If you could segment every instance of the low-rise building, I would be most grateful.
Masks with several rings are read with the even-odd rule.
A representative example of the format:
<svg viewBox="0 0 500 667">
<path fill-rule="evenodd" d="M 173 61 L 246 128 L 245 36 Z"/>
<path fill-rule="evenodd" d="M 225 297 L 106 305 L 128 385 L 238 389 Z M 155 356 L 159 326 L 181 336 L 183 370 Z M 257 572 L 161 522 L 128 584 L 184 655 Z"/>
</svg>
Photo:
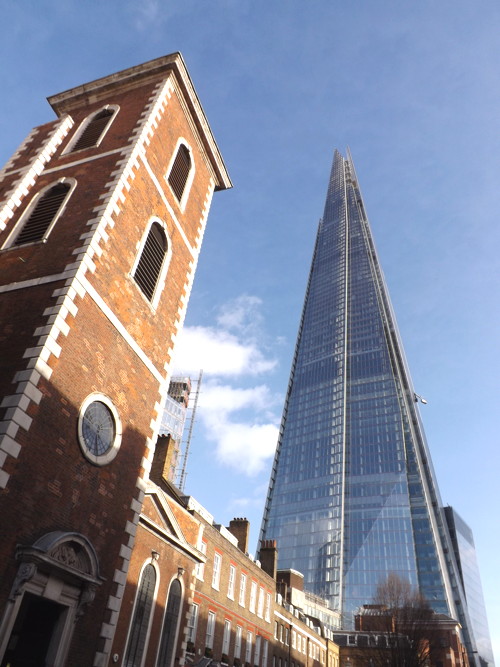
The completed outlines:
<svg viewBox="0 0 500 667">
<path fill-rule="evenodd" d="M 119 617 L 112 654 L 115 661 L 127 667 L 138 664 L 168 666 L 189 664 L 204 667 L 211 662 L 238 667 L 338 667 L 338 649 L 325 635 L 323 623 L 289 601 L 306 599 L 294 584 L 301 586 L 301 579 L 289 580 L 287 587 L 288 598 L 277 591 L 277 586 L 283 587 L 285 579 L 282 574 L 277 585 L 277 551 L 275 542 L 269 540 L 261 550 L 262 564 L 248 554 L 249 522 L 243 518 L 236 518 L 226 527 L 216 522 L 211 514 L 191 496 L 182 496 L 169 479 L 169 438 L 161 438 L 158 444 L 139 520 L 122 607 L 116 611 Z"/>
</svg>

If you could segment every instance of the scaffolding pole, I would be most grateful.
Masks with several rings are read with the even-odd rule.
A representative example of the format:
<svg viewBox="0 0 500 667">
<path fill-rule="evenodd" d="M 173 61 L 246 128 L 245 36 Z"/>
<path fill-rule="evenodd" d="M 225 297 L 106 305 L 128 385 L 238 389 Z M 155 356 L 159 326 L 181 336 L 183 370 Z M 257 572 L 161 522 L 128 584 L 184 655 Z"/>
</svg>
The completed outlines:
<svg viewBox="0 0 500 667">
<path fill-rule="evenodd" d="M 187 438 L 185 443 L 182 466 L 179 478 L 179 488 L 183 493 L 187 474 L 187 464 L 195 419 L 199 396 L 203 373 L 203 370 L 201 369 L 198 377 L 190 423 Z"/>
</svg>

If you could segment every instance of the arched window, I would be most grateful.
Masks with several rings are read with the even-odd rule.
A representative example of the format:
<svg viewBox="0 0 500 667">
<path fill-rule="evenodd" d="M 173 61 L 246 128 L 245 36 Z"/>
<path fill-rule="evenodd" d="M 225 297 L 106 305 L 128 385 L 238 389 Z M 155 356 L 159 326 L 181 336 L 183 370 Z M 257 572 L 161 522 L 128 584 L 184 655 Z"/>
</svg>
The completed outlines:
<svg viewBox="0 0 500 667">
<path fill-rule="evenodd" d="M 174 654 L 182 595 L 181 585 L 178 579 L 174 579 L 170 587 L 165 614 L 163 624 L 160 647 L 156 667 L 171 667 Z"/>
<path fill-rule="evenodd" d="M 185 144 L 180 144 L 169 174 L 167 180 L 179 202 L 181 202 L 187 183 L 192 164 L 190 152 Z"/>
<path fill-rule="evenodd" d="M 136 266 L 133 276 L 139 287 L 149 301 L 152 301 L 158 282 L 167 251 L 168 247 L 165 233 L 162 227 L 158 222 L 154 222 L 150 228 L 139 259 Z"/>
<path fill-rule="evenodd" d="M 55 220 L 62 208 L 64 202 L 71 188 L 69 183 L 66 182 L 62 183 L 58 183 L 44 192 L 38 199 L 36 203 L 29 213 L 19 232 L 13 241 L 12 245 L 18 246 L 39 241 L 45 237 L 51 225 Z"/>
<path fill-rule="evenodd" d="M 148 564 L 143 570 L 139 584 L 126 650 L 124 663 L 124 667 L 140 667 L 147 643 L 148 637 L 148 632 L 154 597 L 156 582 L 156 572 L 153 564 Z"/>
<path fill-rule="evenodd" d="M 90 118 L 83 130 L 76 141 L 73 145 L 70 150 L 75 151 L 95 146 L 97 145 L 104 131 L 115 113 L 115 108 L 107 108 L 102 110 Z"/>
</svg>

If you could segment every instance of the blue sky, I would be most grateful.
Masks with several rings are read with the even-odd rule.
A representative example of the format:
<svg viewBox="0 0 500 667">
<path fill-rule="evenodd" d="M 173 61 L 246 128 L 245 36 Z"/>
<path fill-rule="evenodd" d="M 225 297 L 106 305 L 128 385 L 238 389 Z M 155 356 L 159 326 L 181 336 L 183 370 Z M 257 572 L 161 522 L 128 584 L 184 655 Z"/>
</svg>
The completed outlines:
<svg viewBox="0 0 500 667">
<path fill-rule="evenodd" d="M 500 458 L 498 416 L 499 251 L 500 170 L 499 109 L 500 5 L 492 0 L 422 0 L 415 2 L 380 0 L 185 0 L 157 1 L 7 0 L 2 3 L 0 157 L 3 163 L 32 127 L 54 118 L 45 96 L 176 50 L 182 52 L 236 187 L 215 195 L 186 324 L 186 333 L 178 364 L 195 374 L 201 365 L 205 373 L 185 487 L 224 525 L 234 516 L 247 516 L 252 522 L 252 550 L 255 546 L 317 224 L 322 212 L 333 148 L 351 149 L 417 392 L 429 401 L 421 411 L 444 503 L 453 505 L 474 530 L 496 659 L 500 665 L 500 591 L 497 562 L 500 551 L 498 462 Z"/>
</svg>

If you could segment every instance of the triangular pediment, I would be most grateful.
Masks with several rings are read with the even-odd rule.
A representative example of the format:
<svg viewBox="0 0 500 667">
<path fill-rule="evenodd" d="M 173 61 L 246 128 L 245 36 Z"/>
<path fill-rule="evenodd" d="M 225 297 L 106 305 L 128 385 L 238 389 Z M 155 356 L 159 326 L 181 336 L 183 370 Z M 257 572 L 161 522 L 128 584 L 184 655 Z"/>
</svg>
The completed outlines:
<svg viewBox="0 0 500 667">
<path fill-rule="evenodd" d="M 199 560 L 199 553 L 196 547 L 196 543 L 192 538 L 198 532 L 198 522 L 181 507 L 177 507 L 155 483 L 148 482 L 146 489 L 140 518 L 140 522 L 162 539 L 173 544 L 194 556 Z M 191 538 L 188 540 L 182 529 L 176 514 L 182 519 L 187 520 L 190 524 L 194 521 L 197 525 L 195 532 L 192 525 L 188 526 L 188 534 Z"/>
<path fill-rule="evenodd" d="M 179 533 L 179 529 L 173 522 L 168 511 L 162 504 L 158 502 L 157 496 L 153 494 L 147 494 L 144 499 L 141 515 L 158 526 L 162 531 L 178 538 L 182 537 L 182 533 Z"/>
</svg>

